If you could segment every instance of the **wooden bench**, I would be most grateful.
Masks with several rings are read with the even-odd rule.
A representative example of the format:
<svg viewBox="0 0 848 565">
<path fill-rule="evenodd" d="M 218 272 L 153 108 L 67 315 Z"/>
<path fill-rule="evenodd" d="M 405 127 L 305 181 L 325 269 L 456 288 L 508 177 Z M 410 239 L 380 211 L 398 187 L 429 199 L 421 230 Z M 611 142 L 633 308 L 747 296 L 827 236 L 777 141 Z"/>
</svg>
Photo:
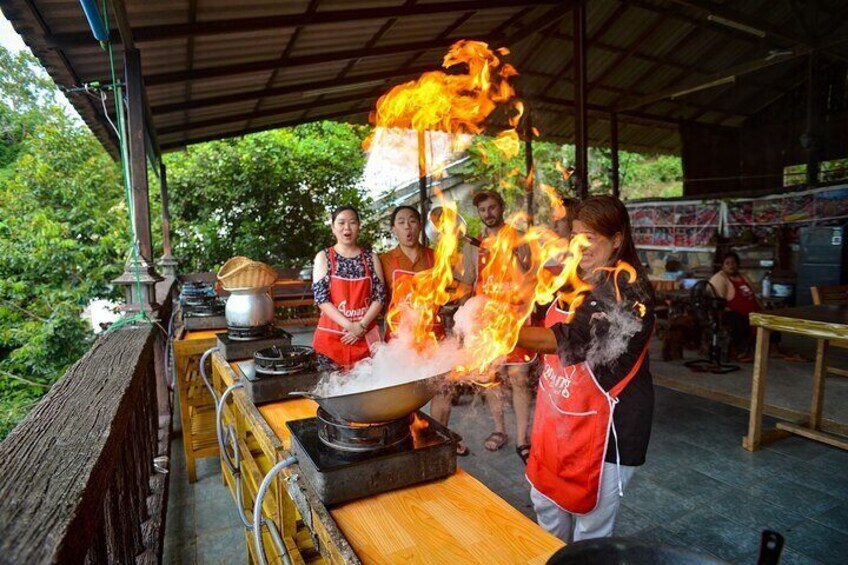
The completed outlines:
<svg viewBox="0 0 848 565">
<path fill-rule="evenodd" d="M 825 286 L 811 287 L 812 300 L 814 305 L 828 304 L 833 305 L 848 305 L 848 285 L 831 285 Z M 846 377 L 848 377 L 848 370 L 830 366 L 828 366 L 826 360 L 827 350 L 830 346 L 842 348 L 848 348 L 848 341 L 819 340 L 819 346 L 822 350 L 822 361 L 825 373 Z"/>
</svg>

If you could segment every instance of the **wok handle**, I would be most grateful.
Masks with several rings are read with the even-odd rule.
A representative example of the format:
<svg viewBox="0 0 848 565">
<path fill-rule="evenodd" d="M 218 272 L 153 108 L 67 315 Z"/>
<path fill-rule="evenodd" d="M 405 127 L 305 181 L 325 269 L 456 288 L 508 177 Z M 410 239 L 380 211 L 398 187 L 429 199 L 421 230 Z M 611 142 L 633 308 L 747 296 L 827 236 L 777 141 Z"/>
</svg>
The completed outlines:
<svg viewBox="0 0 848 565">
<path fill-rule="evenodd" d="M 774 531 L 764 530 L 762 534 L 759 557 L 757 561 L 758 565 L 775 565 L 779 564 L 781 552 L 783 547 L 784 539 L 782 535 Z"/>
<path fill-rule="evenodd" d="M 320 397 L 312 393 L 308 392 L 302 392 L 296 391 L 294 392 L 290 392 L 289 391 L 288 396 L 298 396 L 317 401 Z"/>
</svg>

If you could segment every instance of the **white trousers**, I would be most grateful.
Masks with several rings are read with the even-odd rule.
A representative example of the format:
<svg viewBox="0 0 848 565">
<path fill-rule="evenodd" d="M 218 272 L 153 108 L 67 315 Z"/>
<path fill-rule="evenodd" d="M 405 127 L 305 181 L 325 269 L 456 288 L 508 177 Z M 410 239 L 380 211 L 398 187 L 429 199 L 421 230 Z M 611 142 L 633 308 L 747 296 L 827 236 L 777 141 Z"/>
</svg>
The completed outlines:
<svg viewBox="0 0 848 565">
<path fill-rule="evenodd" d="M 619 485 L 616 464 L 605 462 L 602 471 L 598 506 L 590 513 L 583 515 L 576 515 L 564 510 L 531 486 L 531 498 L 539 525 L 567 543 L 575 541 L 611 536 L 614 529 L 615 521 L 620 504 Z M 622 489 L 624 489 L 634 474 L 636 466 L 619 466 Z"/>
</svg>

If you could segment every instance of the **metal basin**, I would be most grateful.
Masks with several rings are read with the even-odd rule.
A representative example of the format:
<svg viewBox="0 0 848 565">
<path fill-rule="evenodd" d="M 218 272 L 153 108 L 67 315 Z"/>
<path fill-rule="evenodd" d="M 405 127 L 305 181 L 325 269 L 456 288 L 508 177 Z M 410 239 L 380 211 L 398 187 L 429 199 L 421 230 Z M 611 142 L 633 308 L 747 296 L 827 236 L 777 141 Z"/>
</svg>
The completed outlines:
<svg viewBox="0 0 848 565">
<path fill-rule="evenodd" d="M 304 392 L 291 394 L 312 399 L 332 416 L 350 422 L 369 423 L 384 422 L 403 418 L 424 406 L 438 392 L 438 381 L 445 375 L 441 374 L 435 376 L 407 383 L 331 397 L 323 397 Z"/>
</svg>

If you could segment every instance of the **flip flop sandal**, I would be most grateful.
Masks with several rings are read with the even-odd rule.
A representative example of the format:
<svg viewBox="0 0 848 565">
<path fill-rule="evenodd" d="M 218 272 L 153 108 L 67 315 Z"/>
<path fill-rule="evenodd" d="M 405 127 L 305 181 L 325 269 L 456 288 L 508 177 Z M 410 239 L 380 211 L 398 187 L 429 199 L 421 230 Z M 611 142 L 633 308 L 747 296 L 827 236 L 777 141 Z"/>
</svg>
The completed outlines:
<svg viewBox="0 0 848 565">
<path fill-rule="evenodd" d="M 456 455 L 462 457 L 468 456 L 470 454 L 470 450 L 464 441 L 460 440 L 457 444 L 456 451 Z"/>
<path fill-rule="evenodd" d="M 516 447 L 516 452 L 526 466 L 529 457 L 531 448 L 530 444 L 524 444 Z"/>
<path fill-rule="evenodd" d="M 484 447 L 488 450 L 493 452 L 499 450 L 505 446 L 508 440 L 507 434 L 500 432 L 493 432 L 488 436 L 484 442 Z M 490 445 L 494 445 L 494 447 L 490 447 Z"/>
</svg>

